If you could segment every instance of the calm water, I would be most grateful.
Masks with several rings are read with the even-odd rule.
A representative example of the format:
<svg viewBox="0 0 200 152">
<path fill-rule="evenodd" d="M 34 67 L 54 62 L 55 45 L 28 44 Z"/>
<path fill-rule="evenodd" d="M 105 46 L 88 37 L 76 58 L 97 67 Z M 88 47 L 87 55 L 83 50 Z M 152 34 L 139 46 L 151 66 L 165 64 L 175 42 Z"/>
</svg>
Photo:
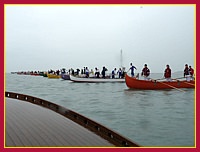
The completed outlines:
<svg viewBox="0 0 200 152">
<path fill-rule="evenodd" d="M 143 91 L 129 90 L 125 83 L 76 83 L 59 79 L 50 79 L 38 76 L 26 76 L 11 74 L 6 74 L 6 91 L 8 91 L 25 94 L 41 98 L 55 103 L 75 111 L 100 123 L 124 136 L 129 138 L 143 146 L 194 146 L 195 142 L 194 124 L 195 104 L 195 89 L 182 89 L 186 92 L 181 92 L 177 90 L 169 90 L 155 91 L 151 90 Z"/>
</svg>

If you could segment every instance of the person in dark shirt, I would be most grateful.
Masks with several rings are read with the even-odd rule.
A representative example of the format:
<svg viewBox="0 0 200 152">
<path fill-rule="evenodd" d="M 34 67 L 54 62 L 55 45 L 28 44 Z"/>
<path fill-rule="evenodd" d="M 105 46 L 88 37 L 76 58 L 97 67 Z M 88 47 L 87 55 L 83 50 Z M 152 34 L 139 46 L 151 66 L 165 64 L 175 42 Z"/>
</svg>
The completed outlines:
<svg viewBox="0 0 200 152">
<path fill-rule="evenodd" d="M 147 68 L 147 64 L 145 64 L 141 74 L 141 76 L 144 76 L 144 80 L 149 80 L 150 71 L 148 67 Z"/>
<path fill-rule="evenodd" d="M 96 78 L 101 78 L 99 77 L 100 73 L 100 71 L 99 70 L 96 66 L 95 70 L 95 74 Z"/>
<path fill-rule="evenodd" d="M 169 66 L 170 65 L 166 65 L 166 68 L 164 72 L 164 77 L 165 77 L 167 81 L 171 81 L 171 70 Z"/>
<path fill-rule="evenodd" d="M 188 66 L 188 64 L 185 64 L 184 74 L 184 78 L 185 77 L 187 81 L 190 81 L 190 74 Z"/>
<path fill-rule="evenodd" d="M 104 66 L 103 69 L 101 73 L 102 74 L 102 78 L 105 78 L 105 73 L 107 70 Z"/>
<path fill-rule="evenodd" d="M 117 73 L 120 79 L 121 77 L 122 79 L 122 71 L 120 67 Z"/>
</svg>

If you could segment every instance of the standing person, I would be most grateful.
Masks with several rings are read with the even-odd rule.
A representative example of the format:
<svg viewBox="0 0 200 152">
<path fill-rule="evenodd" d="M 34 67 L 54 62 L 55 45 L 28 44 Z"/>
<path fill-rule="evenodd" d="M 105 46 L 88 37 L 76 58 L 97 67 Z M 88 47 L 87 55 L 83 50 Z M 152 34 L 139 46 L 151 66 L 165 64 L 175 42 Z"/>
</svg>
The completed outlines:
<svg viewBox="0 0 200 152">
<path fill-rule="evenodd" d="M 74 69 L 71 68 L 71 71 L 72 75 L 75 75 Z"/>
<path fill-rule="evenodd" d="M 94 74 L 94 72 L 92 68 L 90 72 L 93 76 Z"/>
<path fill-rule="evenodd" d="M 99 68 L 98 70 L 96 66 L 95 70 L 95 74 L 96 78 L 99 78 L 100 73 Z"/>
<path fill-rule="evenodd" d="M 103 69 L 101 73 L 102 74 L 102 78 L 105 78 L 105 73 L 107 70 L 104 66 Z"/>
<path fill-rule="evenodd" d="M 190 81 L 190 74 L 188 66 L 188 64 L 185 64 L 184 74 L 184 78 L 185 77 L 187 81 Z"/>
<path fill-rule="evenodd" d="M 80 69 L 77 69 L 77 70 L 76 74 L 79 75 Z"/>
<path fill-rule="evenodd" d="M 169 83 L 171 80 L 171 70 L 169 66 L 170 65 L 166 65 L 166 68 L 164 72 L 164 76 Z"/>
<path fill-rule="evenodd" d="M 66 69 L 64 68 L 61 69 L 61 74 L 65 74 L 66 73 Z"/>
<path fill-rule="evenodd" d="M 194 73 L 194 69 L 190 66 L 189 67 L 189 73 L 192 81 L 193 79 L 194 81 L 194 76 L 193 78 Z"/>
<path fill-rule="evenodd" d="M 126 74 L 125 69 L 125 67 L 123 67 L 122 70 L 121 78 L 124 78 Z"/>
<path fill-rule="evenodd" d="M 84 74 L 86 74 L 86 68 L 84 66 L 83 73 Z"/>
<path fill-rule="evenodd" d="M 87 66 L 85 69 L 85 73 L 87 78 L 89 77 L 89 70 Z"/>
<path fill-rule="evenodd" d="M 59 75 L 60 73 L 60 71 L 58 69 L 56 72 L 56 75 Z"/>
<path fill-rule="evenodd" d="M 120 67 L 117 73 L 119 76 L 119 78 L 122 78 L 122 71 Z"/>
<path fill-rule="evenodd" d="M 150 71 L 148 67 L 147 68 L 147 64 L 145 64 L 141 74 L 141 76 L 144 76 L 144 80 L 149 80 Z"/>
<path fill-rule="evenodd" d="M 85 74 L 84 73 L 83 69 L 81 69 L 81 75 Z"/>
<path fill-rule="evenodd" d="M 133 63 L 130 63 L 130 67 L 131 66 L 129 70 L 131 70 L 131 76 L 134 77 L 134 69 L 138 70 L 137 69 L 136 67 L 131 64 Z"/>
<path fill-rule="evenodd" d="M 114 79 L 115 78 L 116 68 L 112 71 L 112 79 Z"/>
</svg>

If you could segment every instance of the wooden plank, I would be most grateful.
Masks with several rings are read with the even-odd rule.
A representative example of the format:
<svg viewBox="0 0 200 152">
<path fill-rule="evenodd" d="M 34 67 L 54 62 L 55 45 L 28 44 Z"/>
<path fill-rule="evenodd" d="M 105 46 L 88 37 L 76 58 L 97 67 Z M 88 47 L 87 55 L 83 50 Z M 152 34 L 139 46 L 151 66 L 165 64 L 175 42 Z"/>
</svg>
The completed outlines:
<svg viewBox="0 0 200 152">
<path fill-rule="evenodd" d="M 73 146 L 77 147 L 82 146 L 114 146 L 109 142 L 101 137 L 81 126 L 61 115 L 43 107 L 30 103 L 14 99 L 6 98 L 6 146 L 26 146 L 33 147 L 37 146 L 41 147 L 54 146 L 52 147 L 59 146 L 63 147 Z"/>
</svg>

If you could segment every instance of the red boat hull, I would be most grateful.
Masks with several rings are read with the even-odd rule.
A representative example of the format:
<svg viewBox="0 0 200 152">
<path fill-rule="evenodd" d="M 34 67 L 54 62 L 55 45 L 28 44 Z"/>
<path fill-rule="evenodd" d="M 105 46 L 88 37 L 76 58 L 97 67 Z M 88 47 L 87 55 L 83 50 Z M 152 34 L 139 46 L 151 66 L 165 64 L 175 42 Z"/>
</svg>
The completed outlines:
<svg viewBox="0 0 200 152">
<path fill-rule="evenodd" d="M 153 80 L 149 81 L 143 80 L 139 80 L 135 78 L 131 77 L 127 75 L 125 77 L 126 84 L 129 88 L 134 89 L 152 90 L 168 89 L 177 88 L 195 88 L 195 81 L 174 81 L 170 82 L 164 81 L 157 81 Z"/>
</svg>

